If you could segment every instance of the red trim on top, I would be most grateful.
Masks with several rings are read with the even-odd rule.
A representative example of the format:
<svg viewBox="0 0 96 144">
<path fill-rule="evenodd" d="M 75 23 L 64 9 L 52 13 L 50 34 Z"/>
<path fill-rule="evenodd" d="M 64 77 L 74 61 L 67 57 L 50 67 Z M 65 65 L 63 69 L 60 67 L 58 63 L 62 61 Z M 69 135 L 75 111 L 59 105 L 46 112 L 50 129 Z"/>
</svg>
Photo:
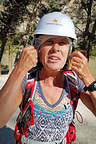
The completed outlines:
<svg viewBox="0 0 96 144">
<path fill-rule="evenodd" d="M 73 75 L 75 74 L 70 70 L 66 71 L 64 71 L 64 75 L 65 74 L 69 73 Z"/>
<path fill-rule="evenodd" d="M 27 82 L 26 86 L 26 90 L 27 89 L 33 86 L 34 85 L 34 81 L 30 81 L 32 82 Z"/>
<path fill-rule="evenodd" d="M 32 111 L 31 119 L 30 124 L 33 125 L 34 125 L 34 120 L 33 107 L 33 103 L 30 99 L 29 102 L 29 103 L 31 107 Z"/>
</svg>

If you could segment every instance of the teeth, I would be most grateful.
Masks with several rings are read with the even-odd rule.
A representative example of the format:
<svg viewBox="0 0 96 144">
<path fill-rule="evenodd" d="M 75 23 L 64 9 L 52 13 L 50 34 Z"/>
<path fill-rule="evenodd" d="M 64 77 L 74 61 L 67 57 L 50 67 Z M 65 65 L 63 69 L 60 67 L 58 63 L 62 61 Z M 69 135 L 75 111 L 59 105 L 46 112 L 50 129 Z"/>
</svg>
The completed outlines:
<svg viewBox="0 0 96 144">
<path fill-rule="evenodd" d="M 52 57 L 53 60 L 57 60 L 57 58 L 56 57 Z"/>
</svg>

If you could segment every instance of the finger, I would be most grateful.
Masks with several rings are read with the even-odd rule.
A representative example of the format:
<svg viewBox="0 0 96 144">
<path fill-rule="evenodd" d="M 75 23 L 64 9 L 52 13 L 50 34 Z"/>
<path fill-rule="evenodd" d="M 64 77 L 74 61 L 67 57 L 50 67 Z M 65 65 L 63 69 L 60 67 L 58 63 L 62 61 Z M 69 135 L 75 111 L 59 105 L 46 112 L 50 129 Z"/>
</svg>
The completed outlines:
<svg viewBox="0 0 96 144">
<path fill-rule="evenodd" d="M 72 65 L 71 69 L 78 75 L 79 75 L 79 71 L 78 70 L 79 68 L 73 65 Z"/>
<path fill-rule="evenodd" d="M 73 57 L 85 58 L 85 56 L 79 51 L 78 50 L 74 51 L 74 52 L 69 55 Z"/>
<path fill-rule="evenodd" d="M 35 47 L 31 45 L 28 46 L 23 48 L 26 49 L 35 49 Z"/>
<path fill-rule="evenodd" d="M 77 57 L 73 57 L 72 59 L 72 63 L 75 62 L 79 64 L 80 65 L 84 66 L 85 64 L 85 66 L 88 65 L 88 61 L 87 58 L 82 58 L 82 59 Z"/>
<path fill-rule="evenodd" d="M 72 60 L 72 62 L 82 63 L 82 59 L 81 59 L 78 57 L 73 57 Z"/>
<path fill-rule="evenodd" d="M 74 66 L 73 64 L 71 69 L 76 73 L 79 78 L 82 78 L 82 75 L 81 77 L 82 73 L 82 69 L 79 67 L 75 65 Z"/>
<path fill-rule="evenodd" d="M 32 46 L 31 46 L 24 48 L 22 52 L 22 53 L 30 55 L 32 53 L 37 54 L 37 53 L 36 49 Z"/>
<path fill-rule="evenodd" d="M 22 61 L 28 63 L 29 60 L 29 63 L 33 62 L 35 62 L 35 58 L 37 60 L 38 55 L 37 57 L 37 51 L 32 47 L 28 47 L 24 49 L 22 53 Z M 31 61 L 32 62 L 30 62 L 30 61 Z"/>
<path fill-rule="evenodd" d="M 76 62 L 72 62 L 72 66 L 74 66 L 78 68 L 82 67 L 81 66 L 80 64 Z"/>
<path fill-rule="evenodd" d="M 33 47 L 35 46 L 27 46 L 29 47 L 25 47 L 22 52 L 26 52 L 35 51 L 37 52 L 35 48 Z"/>
</svg>

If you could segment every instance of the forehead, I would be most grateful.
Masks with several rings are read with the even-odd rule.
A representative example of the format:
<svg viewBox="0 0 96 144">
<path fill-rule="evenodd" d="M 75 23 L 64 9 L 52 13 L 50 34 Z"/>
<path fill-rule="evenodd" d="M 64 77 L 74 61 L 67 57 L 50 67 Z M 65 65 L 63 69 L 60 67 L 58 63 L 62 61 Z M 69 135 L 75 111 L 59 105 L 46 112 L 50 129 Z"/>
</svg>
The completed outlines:
<svg viewBox="0 0 96 144">
<path fill-rule="evenodd" d="M 66 43 L 70 43 L 71 39 L 70 38 L 65 36 L 61 36 L 49 35 L 41 35 L 39 38 L 40 45 L 44 43 L 45 43 L 45 42 L 50 40 L 51 42 L 51 40 L 54 41 L 65 41 Z"/>
<path fill-rule="evenodd" d="M 38 50 L 40 48 L 42 44 L 43 44 L 47 41 L 52 40 L 57 41 L 55 42 L 63 41 L 68 44 L 70 43 L 71 39 L 67 37 L 63 36 L 65 37 L 61 36 L 47 35 L 38 35 L 40 36 L 36 38 L 35 36 L 35 46 Z"/>
<path fill-rule="evenodd" d="M 46 40 L 59 40 L 66 41 L 70 42 L 70 39 L 67 37 L 55 36 L 52 37 Z"/>
</svg>

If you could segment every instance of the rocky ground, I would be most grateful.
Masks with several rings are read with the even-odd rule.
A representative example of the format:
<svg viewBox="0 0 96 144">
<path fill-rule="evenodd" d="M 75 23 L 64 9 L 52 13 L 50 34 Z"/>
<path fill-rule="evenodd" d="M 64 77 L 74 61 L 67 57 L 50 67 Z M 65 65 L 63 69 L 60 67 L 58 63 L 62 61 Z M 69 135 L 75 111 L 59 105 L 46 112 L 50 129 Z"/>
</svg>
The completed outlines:
<svg viewBox="0 0 96 144">
<path fill-rule="evenodd" d="M 80 100 L 77 108 L 77 111 L 79 111 L 83 118 L 83 122 L 81 125 L 77 120 L 76 118 L 75 120 L 75 124 L 77 128 L 77 137 L 76 144 L 96 144 L 96 117 L 83 105 L 81 101 Z M 14 131 L 16 120 L 17 114 L 18 116 L 19 109 L 17 109 L 17 110 L 13 115 L 9 121 L 6 125 L 6 126 L 0 129 L 0 144 L 15 144 L 14 135 Z M 0 89 L 3 86 L 8 77 L 8 75 L 0 75 Z M 79 119 L 80 121 L 80 118 L 78 114 Z"/>
</svg>

